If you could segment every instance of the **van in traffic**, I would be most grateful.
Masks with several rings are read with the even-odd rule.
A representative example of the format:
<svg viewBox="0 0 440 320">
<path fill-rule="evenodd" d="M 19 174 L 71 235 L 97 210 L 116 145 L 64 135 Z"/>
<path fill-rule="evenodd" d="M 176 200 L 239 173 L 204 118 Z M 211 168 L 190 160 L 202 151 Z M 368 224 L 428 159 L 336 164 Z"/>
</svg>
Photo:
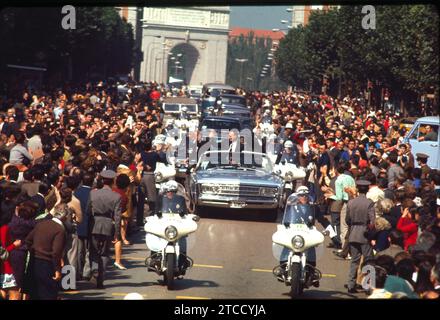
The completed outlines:
<svg viewBox="0 0 440 320">
<path fill-rule="evenodd" d="M 427 164 L 430 168 L 440 170 L 440 137 L 439 133 L 440 123 L 440 116 L 430 116 L 428 117 L 424 117 L 417 119 L 415 123 L 410 130 L 404 140 L 405 143 L 409 143 L 411 146 L 411 151 L 415 158 L 417 153 L 424 153 L 429 156 Z"/>
</svg>

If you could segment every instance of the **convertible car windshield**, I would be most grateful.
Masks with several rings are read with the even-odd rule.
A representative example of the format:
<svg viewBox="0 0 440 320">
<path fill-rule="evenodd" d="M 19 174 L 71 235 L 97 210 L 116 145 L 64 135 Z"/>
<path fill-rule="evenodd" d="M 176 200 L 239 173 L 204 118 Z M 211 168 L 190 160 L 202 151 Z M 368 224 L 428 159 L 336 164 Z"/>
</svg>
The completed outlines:
<svg viewBox="0 0 440 320">
<path fill-rule="evenodd" d="M 269 158 L 265 154 L 250 152 L 228 152 L 223 151 L 221 152 L 208 152 L 203 155 L 199 161 L 198 170 L 226 169 L 241 170 L 262 170 L 269 173 L 273 172 L 273 168 Z"/>
</svg>

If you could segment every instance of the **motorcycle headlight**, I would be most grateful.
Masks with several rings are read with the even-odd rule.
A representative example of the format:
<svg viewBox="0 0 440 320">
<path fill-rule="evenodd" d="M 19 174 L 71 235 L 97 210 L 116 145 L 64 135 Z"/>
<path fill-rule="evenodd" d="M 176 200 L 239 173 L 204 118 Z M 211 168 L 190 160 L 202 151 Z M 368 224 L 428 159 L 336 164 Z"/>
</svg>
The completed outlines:
<svg viewBox="0 0 440 320">
<path fill-rule="evenodd" d="M 172 241 L 176 239 L 178 235 L 178 233 L 177 228 L 171 225 L 165 229 L 165 235 L 169 241 Z"/>
<path fill-rule="evenodd" d="M 260 190 L 260 195 L 263 196 L 275 196 L 277 193 L 277 188 L 263 187 L 261 187 Z"/>
<path fill-rule="evenodd" d="M 304 238 L 301 236 L 297 235 L 292 238 L 292 244 L 293 248 L 298 249 L 302 249 L 300 248 L 304 247 Z"/>
</svg>

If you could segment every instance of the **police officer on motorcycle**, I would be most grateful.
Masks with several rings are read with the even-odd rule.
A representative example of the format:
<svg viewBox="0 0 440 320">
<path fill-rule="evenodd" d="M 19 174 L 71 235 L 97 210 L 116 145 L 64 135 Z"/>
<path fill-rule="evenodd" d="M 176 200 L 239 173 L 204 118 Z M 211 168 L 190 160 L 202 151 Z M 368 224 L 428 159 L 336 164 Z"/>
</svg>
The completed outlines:
<svg viewBox="0 0 440 320">
<path fill-rule="evenodd" d="M 188 213 L 185 200 L 183 196 L 177 194 L 178 189 L 178 185 L 176 181 L 170 180 L 164 184 L 163 189 L 164 193 L 160 200 L 159 208 L 161 208 L 157 213 L 158 217 L 162 217 L 162 213 L 178 213 L 182 217 Z"/>
<path fill-rule="evenodd" d="M 188 212 L 185 199 L 183 196 L 177 194 L 178 188 L 178 184 L 175 180 L 171 180 L 166 182 L 163 186 L 163 194 L 159 200 L 159 204 L 158 208 L 161 208 L 155 214 L 161 219 L 163 213 L 178 213 L 183 218 Z M 186 257 L 187 249 L 187 244 L 186 237 L 182 237 L 179 241 L 180 250 L 179 267 L 185 269 L 188 264 Z M 185 274 L 184 270 L 182 274 Z M 151 262 L 154 263 L 154 261 Z"/>
<path fill-rule="evenodd" d="M 297 205 L 292 206 L 291 210 L 286 210 L 281 223 L 287 228 L 289 228 L 291 223 L 303 223 L 310 227 L 312 227 L 315 223 L 315 218 L 318 208 L 312 201 L 309 190 L 306 186 L 301 186 L 297 188 L 296 193 L 292 194 L 289 198 L 293 198 L 297 197 Z M 276 274 L 280 281 L 284 282 L 283 278 L 287 276 L 285 271 L 289 251 L 287 248 L 283 248 L 280 259 L 280 267 L 276 270 Z M 308 249 L 306 253 L 307 264 L 313 267 L 316 267 L 316 249 L 313 247 Z M 319 278 L 315 277 L 312 271 L 312 285 L 319 288 Z"/>
<path fill-rule="evenodd" d="M 299 152 L 297 146 L 291 141 L 289 140 L 284 143 L 284 151 L 281 153 L 279 153 L 277 159 L 275 163 L 277 164 L 282 163 L 291 163 L 297 165 L 298 165 L 299 161 L 298 160 Z"/>
</svg>

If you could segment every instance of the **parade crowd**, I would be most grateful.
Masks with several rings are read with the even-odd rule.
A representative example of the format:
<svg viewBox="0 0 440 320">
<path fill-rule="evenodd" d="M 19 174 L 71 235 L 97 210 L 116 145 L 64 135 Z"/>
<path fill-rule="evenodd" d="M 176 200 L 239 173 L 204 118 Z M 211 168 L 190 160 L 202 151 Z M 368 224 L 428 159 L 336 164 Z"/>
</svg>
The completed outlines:
<svg viewBox="0 0 440 320">
<path fill-rule="evenodd" d="M 102 82 L 33 92 L 27 90 L 14 97 L 3 97 L 0 101 L 0 286 L 2 299 L 57 299 L 61 289 L 62 267 L 68 265 L 75 267 L 77 281 L 92 281 L 99 288 L 104 288 L 105 272 L 111 258 L 110 249 L 114 247 L 114 267 L 124 271 L 123 248 L 131 245 L 129 238 L 143 226 L 143 219 L 154 211 L 158 197 L 153 175 L 157 163 L 166 161 L 165 152 L 169 146 L 153 140 L 163 130 L 161 98 L 187 95 L 184 89 L 172 89 L 154 82 L 133 86 L 123 94 Z M 402 142 L 407 130 L 399 125 L 402 115 L 383 110 L 378 106 L 368 109 L 364 100 L 357 97 L 338 99 L 325 95 L 314 96 L 298 92 L 279 91 L 267 93 L 237 89 L 237 94 L 245 95 L 256 121 L 255 135 L 260 135 L 262 123 L 272 124 L 281 156 L 300 166 L 316 165 L 302 183 L 307 185 L 322 215 L 319 221 L 332 240 L 329 246 L 337 257 L 351 264 L 347 285 L 348 292 L 355 293 L 362 290 L 362 267 L 369 266 L 375 269 L 374 288 L 367 293 L 372 298 L 439 298 L 440 291 L 440 172 L 427 167 L 428 154 L 411 155 L 411 145 Z M 425 140 L 437 138 L 438 128 L 426 128 Z"/>
</svg>

